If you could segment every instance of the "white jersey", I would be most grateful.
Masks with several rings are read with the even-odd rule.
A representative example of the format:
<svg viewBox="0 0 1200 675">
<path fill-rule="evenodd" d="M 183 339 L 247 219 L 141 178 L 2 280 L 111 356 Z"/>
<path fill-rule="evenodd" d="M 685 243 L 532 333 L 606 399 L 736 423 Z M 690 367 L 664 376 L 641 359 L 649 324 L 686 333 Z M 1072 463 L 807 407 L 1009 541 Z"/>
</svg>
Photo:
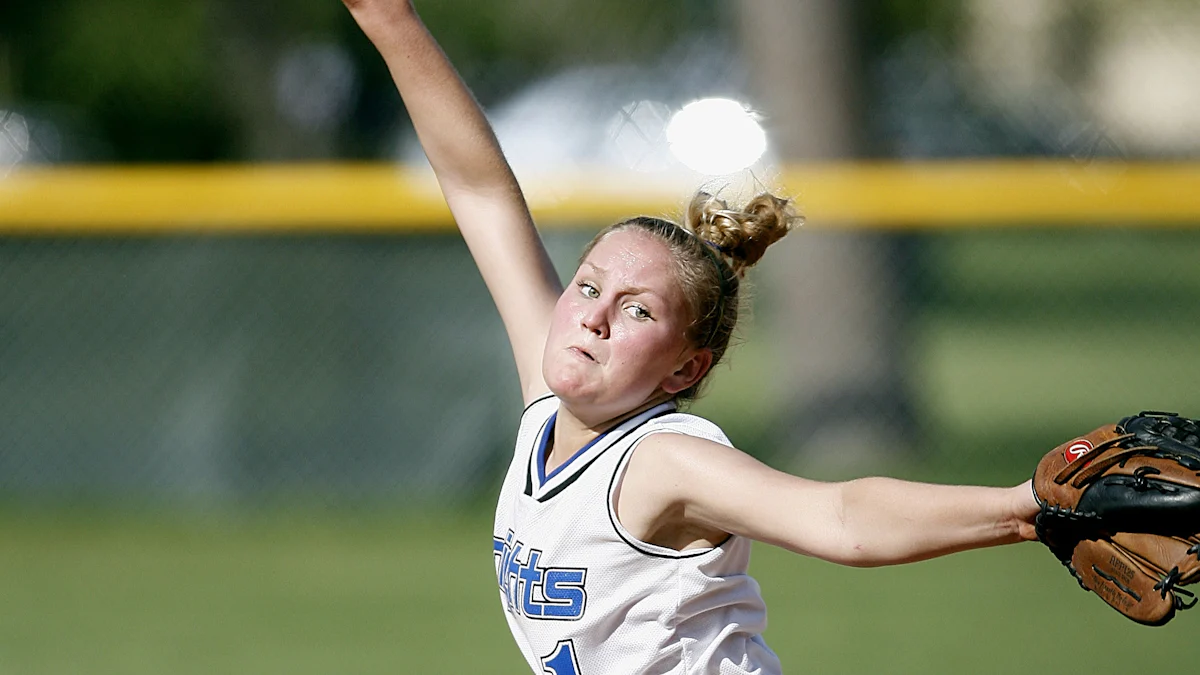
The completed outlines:
<svg viewBox="0 0 1200 675">
<path fill-rule="evenodd" d="M 675 412 L 674 403 L 665 403 L 633 417 L 591 442 L 548 476 L 544 469 L 545 449 L 560 401 L 550 395 L 531 404 L 521 418 L 515 454 L 501 490 L 494 528 L 494 554 L 500 598 L 513 635 L 534 673 L 541 675 L 614 675 L 653 674 L 778 675 L 780 662 L 760 636 L 766 625 L 766 609 L 757 584 L 747 573 L 751 541 L 734 536 L 713 548 L 677 551 L 638 541 L 617 521 L 611 496 L 637 442 L 653 433 L 686 434 L 730 445 L 719 427 L 699 417 Z"/>
</svg>

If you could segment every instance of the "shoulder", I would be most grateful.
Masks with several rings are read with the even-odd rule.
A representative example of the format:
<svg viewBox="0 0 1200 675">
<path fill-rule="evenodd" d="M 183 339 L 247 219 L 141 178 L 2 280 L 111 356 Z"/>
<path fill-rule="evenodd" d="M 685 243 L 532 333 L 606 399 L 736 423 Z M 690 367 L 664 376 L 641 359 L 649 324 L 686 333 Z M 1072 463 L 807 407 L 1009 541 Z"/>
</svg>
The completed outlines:
<svg viewBox="0 0 1200 675">
<path fill-rule="evenodd" d="M 653 418 L 641 426 L 642 435 L 630 448 L 627 461 L 619 465 L 616 482 L 611 496 L 614 512 L 623 527 L 641 541 L 679 551 L 700 546 L 707 549 L 728 538 L 729 531 L 691 518 L 691 505 L 696 502 L 697 492 L 710 489 L 705 474 L 716 475 L 705 467 L 711 464 L 713 456 L 743 454 L 732 447 L 718 426 L 703 418 L 682 413 L 667 413 Z"/>
<path fill-rule="evenodd" d="M 657 418 L 659 425 L 654 431 L 641 439 L 630 459 L 627 471 L 629 482 L 654 495 L 658 503 L 672 506 L 703 505 L 707 511 L 726 510 L 726 501 L 742 495 L 779 488 L 795 489 L 804 480 L 771 467 L 731 444 L 720 429 L 711 422 L 692 415 L 670 415 Z"/>
<path fill-rule="evenodd" d="M 699 439 L 732 448 L 731 442 L 720 427 L 708 419 L 692 414 L 680 412 L 673 412 L 652 418 L 643 427 L 644 437 L 640 444 L 659 445 L 665 443 L 670 444 L 684 439 L 660 438 L 664 435 L 671 434 L 688 438 Z"/>
<path fill-rule="evenodd" d="M 667 424 L 653 430 L 638 442 L 632 460 L 644 471 L 648 469 L 651 475 L 668 475 L 687 476 L 713 462 L 726 462 L 735 457 L 748 457 L 743 451 L 734 448 L 718 427 L 712 424 L 711 429 L 698 429 L 693 425 L 680 426 Z M 702 431 L 709 433 L 696 433 Z"/>
<path fill-rule="evenodd" d="M 719 426 L 705 418 L 685 413 L 673 413 L 652 419 L 644 428 L 644 436 L 637 441 L 626 472 L 634 482 L 647 487 L 651 486 L 670 502 L 686 500 L 694 488 L 720 480 L 724 472 L 741 465 L 746 460 L 753 461 L 749 456 L 734 447 Z"/>
</svg>

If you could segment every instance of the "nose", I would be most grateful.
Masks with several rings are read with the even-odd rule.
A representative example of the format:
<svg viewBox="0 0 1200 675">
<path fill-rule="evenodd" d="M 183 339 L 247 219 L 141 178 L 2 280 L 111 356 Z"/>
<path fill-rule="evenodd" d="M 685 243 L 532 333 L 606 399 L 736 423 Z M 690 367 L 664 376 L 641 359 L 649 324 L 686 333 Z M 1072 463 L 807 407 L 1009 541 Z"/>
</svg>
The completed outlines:
<svg viewBox="0 0 1200 675">
<path fill-rule="evenodd" d="M 607 339 L 609 332 L 609 323 L 607 313 L 607 309 L 601 302 L 595 301 L 588 303 L 582 308 L 581 325 L 587 330 L 601 339 Z"/>
</svg>

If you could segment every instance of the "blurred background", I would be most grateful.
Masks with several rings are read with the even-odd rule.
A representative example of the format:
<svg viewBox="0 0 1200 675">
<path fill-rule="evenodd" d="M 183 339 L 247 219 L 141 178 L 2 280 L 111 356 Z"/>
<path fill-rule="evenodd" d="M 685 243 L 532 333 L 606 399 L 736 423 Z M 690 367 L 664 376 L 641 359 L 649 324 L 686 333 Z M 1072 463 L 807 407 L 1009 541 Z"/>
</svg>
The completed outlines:
<svg viewBox="0 0 1200 675">
<path fill-rule="evenodd" d="M 385 66 L 338 2 L 247 3 L 230 0 L 52 0 L 0 4 L 0 612 L 0 673 L 525 672 L 498 608 L 489 548 L 490 512 L 522 406 L 498 316 L 441 202 Z M 1176 0 L 886 0 L 864 4 L 824 0 L 425 0 L 417 8 L 492 118 L 563 276 L 596 230 L 628 214 L 673 215 L 698 186 L 736 200 L 763 186 L 793 196 L 809 221 L 752 272 L 753 302 L 735 348 L 694 410 L 719 422 L 738 446 L 780 469 L 828 480 L 875 474 L 952 482 L 1018 484 L 1048 449 L 1078 433 L 1149 407 L 1200 416 L 1200 5 Z M 772 610 L 768 637 L 789 672 L 1013 672 L 1033 664 L 1103 673 L 1200 661 L 1192 614 L 1158 630 L 1136 627 L 1081 590 L 1042 548 L 1027 544 L 885 570 L 848 570 L 759 547 L 753 567 Z M 689 102 L 720 98 L 754 114 L 696 121 L 681 114 Z M 1073 653 L 1085 641 L 1133 640 L 1127 654 Z"/>
</svg>

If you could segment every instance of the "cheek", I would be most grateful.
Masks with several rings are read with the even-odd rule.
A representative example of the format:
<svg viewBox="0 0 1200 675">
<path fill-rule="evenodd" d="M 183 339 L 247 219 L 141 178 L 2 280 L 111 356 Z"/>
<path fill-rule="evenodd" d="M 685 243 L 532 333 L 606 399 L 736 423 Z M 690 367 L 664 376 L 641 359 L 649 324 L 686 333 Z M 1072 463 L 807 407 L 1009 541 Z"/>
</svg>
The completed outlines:
<svg viewBox="0 0 1200 675">
<path fill-rule="evenodd" d="M 551 331 L 559 331 L 572 324 L 574 317 L 577 312 L 575 305 L 571 298 L 565 294 L 559 298 L 554 307 L 551 319 Z"/>
<path fill-rule="evenodd" d="M 610 340 L 622 347 L 624 351 L 634 352 L 645 349 L 653 340 L 653 331 L 646 327 L 622 320 L 609 325 L 610 333 Z"/>
<path fill-rule="evenodd" d="M 665 367 L 672 365 L 670 362 L 676 354 L 675 342 L 667 332 L 656 327 L 622 326 L 613 328 L 612 337 L 614 343 L 620 344 L 621 361 L 646 365 L 645 371 L 649 373 L 658 370 L 653 367 L 661 364 Z"/>
</svg>

